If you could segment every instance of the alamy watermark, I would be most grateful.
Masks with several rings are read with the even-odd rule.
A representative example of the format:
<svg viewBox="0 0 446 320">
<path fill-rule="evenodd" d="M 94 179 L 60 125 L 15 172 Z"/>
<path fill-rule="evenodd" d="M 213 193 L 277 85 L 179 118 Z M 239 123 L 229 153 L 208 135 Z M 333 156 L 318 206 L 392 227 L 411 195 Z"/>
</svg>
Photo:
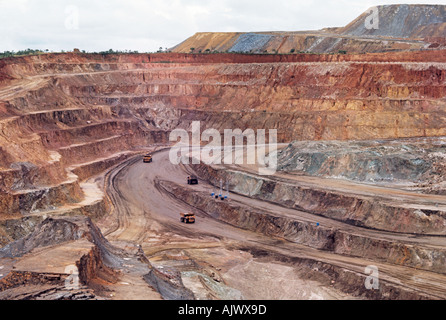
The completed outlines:
<svg viewBox="0 0 446 320">
<path fill-rule="evenodd" d="M 77 6 L 73 5 L 69 5 L 65 7 L 65 13 L 66 15 L 64 23 L 66 29 L 69 30 L 78 30 L 79 28 L 79 9 Z"/>
<path fill-rule="evenodd" d="M 197 164 L 204 163 L 208 165 L 216 164 L 257 165 L 259 175 L 273 175 L 277 170 L 277 129 L 272 129 L 268 130 L 268 143 L 266 140 L 266 129 L 261 129 L 257 130 L 247 129 L 243 131 L 240 129 L 224 129 L 223 138 L 219 130 L 213 129 L 207 129 L 201 132 L 201 126 L 200 121 L 194 121 L 191 125 L 191 131 L 189 132 L 183 129 L 176 129 L 172 131 L 169 138 L 170 142 L 178 142 L 170 149 L 169 158 L 172 164 L 178 164 Z M 204 147 L 202 143 L 208 143 Z"/>
<path fill-rule="evenodd" d="M 80 288 L 79 279 L 79 273 L 78 268 L 74 265 L 70 265 L 65 268 L 64 272 L 69 275 L 65 280 L 64 284 L 66 289 L 69 290 L 77 290 Z"/>
<path fill-rule="evenodd" d="M 379 29 L 379 11 L 378 7 L 373 7 L 368 10 L 369 15 L 366 17 L 365 22 L 365 28 L 369 30 L 375 29 L 375 30 Z"/>
<path fill-rule="evenodd" d="M 368 276 L 366 277 L 364 285 L 367 290 L 378 290 L 379 288 L 379 272 L 378 267 L 372 265 L 365 267 L 365 272 Z"/>
</svg>

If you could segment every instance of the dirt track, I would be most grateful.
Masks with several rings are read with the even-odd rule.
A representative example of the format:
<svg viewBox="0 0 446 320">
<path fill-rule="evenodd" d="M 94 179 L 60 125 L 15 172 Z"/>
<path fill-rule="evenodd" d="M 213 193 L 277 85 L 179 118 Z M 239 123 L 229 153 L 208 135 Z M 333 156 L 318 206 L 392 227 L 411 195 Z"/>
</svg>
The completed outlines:
<svg viewBox="0 0 446 320">
<path fill-rule="evenodd" d="M 182 225 L 179 220 L 179 213 L 193 209 L 179 199 L 175 199 L 159 187 L 159 181 L 168 181 L 209 195 L 213 188 L 203 180 L 198 186 L 187 186 L 185 181 L 188 174 L 185 167 L 172 165 L 166 150 L 155 153 L 153 164 L 144 164 L 139 157 L 130 160 L 113 170 L 107 178 L 107 192 L 114 205 L 113 213 L 99 224 L 103 232 L 110 241 L 129 241 L 141 244 L 150 261 L 155 265 L 166 266 L 176 265 L 180 270 L 192 272 L 190 268 L 184 268 L 186 260 L 195 265 L 195 269 L 207 269 L 218 270 L 214 276 L 224 279 L 225 284 L 241 292 L 242 296 L 256 299 L 283 298 L 302 298 L 311 296 L 332 299 L 344 299 L 349 296 L 341 292 L 364 291 L 365 289 L 349 288 L 344 284 L 334 284 L 337 279 L 328 280 L 320 273 L 312 274 L 310 267 L 305 274 L 303 265 L 309 267 L 318 261 L 335 269 L 354 274 L 365 279 L 365 267 L 373 264 L 379 268 L 379 277 L 382 284 L 417 293 L 423 296 L 433 298 L 446 298 L 446 275 L 359 258 L 340 255 L 269 237 L 235 227 L 213 218 L 205 212 L 194 210 L 197 215 L 197 223 L 193 225 Z M 238 203 L 255 208 L 262 208 L 280 215 L 293 215 L 295 219 L 318 221 L 333 228 L 344 229 L 356 235 L 379 238 L 399 242 L 407 242 L 411 245 L 444 245 L 444 238 L 415 237 L 408 235 L 394 234 L 355 227 L 336 221 L 319 217 L 312 218 L 310 214 L 234 194 L 231 194 L 231 203 Z M 264 266 L 271 263 L 286 269 L 294 270 L 292 277 L 289 273 L 262 273 Z M 262 252 L 261 257 L 256 268 L 252 268 L 252 262 L 258 252 Z M 237 267 L 245 270 L 244 278 L 233 274 Z M 298 287 L 303 289 L 296 289 L 297 282 L 306 284 Z M 227 261 L 231 257 L 239 261 Z M 204 290 L 195 288 L 198 293 Z M 247 256 L 246 252 L 255 253 Z M 271 288 L 273 282 L 276 287 Z M 306 276 L 312 280 L 306 280 Z"/>
</svg>

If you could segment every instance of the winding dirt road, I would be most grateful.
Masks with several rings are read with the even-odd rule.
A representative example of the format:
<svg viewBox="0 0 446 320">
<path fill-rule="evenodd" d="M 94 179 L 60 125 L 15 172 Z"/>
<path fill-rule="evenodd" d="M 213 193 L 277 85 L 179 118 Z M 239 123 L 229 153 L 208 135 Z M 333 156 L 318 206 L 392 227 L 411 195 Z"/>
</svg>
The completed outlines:
<svg viewBox="0 0 446 320">
<path fill-rule="evenodd" d="M 210 193 L 214 188 L 202 180 L 198 186 L 189 186 L 185 183 L 189 168 L 169 163 L 169 150 L 163 150 L 154 154 L 154 162 L 150 164 L 143 164 L 140 157 L 132 158 L 110 172 L 106 180 L 106 190 L 114 207 L 111 214 L 100 223 L 100 227 L 110 241 L 130 241 L 141 245 L 149 258 L 153 257 L 163 251 L 177 249 L 220 248 L 252 248 L 254 252 L 262 251 L 271 257 L 271 261 L 278 261 L 280 256 L 299 260 L 318 261 L 357 274 L 364 275 L 366 266 L 373 265 L 378 267 L 380 281 L 420 293 L 429 297 L 446 299 L 446 275 L 407 267 L 336 254 L 316 249 L 279 239 L 275 239 L 256 233 L 244 230 L 212 218 L 209 214 L 190 207 L 179 198 L 174 198 L 159 187 L 160 180 L 184 185 L 196 191 Z M 445 239 L 440 237 L 414 237 L 410 235 L 399 234 L 359 228 L 326 218 L 316 217 L 308 213 L 290 209 L 232 193 L 230 202 L 243 204 L 255 208 L 262 208 L 274 213 L 303 220 L 318 221 L 326 225 L 366 237 L 372 237 L 413 244 L 441 246 L 445 244 Z M 193 225 L 185 225 L 179 222 L 179 213 L 193 210 L 197 215 L 197 223 Z M 327 298 L 345 298 L 340 292 L 330 294 Z M 269 298 L 262 295 L 262 289 L 255 298 L 262 299 Z M 258 282 L 259 288 L 263 286 Z"/>
</svg>

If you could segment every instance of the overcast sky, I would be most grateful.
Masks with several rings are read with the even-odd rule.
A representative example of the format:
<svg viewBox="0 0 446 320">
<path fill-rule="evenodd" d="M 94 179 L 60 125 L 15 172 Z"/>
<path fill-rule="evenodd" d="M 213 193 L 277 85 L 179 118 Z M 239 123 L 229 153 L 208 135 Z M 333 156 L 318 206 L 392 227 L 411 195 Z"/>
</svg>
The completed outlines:
<svg viewBox="0 0 446 320">
<path fill-rule="evenodd" d="M 0 51 L 31 48 L 57 51 L 78 48 L 89 51 L 100 51 L 112 48 L 118 50 L 137 50 L 141 52 L 157 51 L 159 47 L 172 47 L 197 32 L 218 31 L 222 32 L 233 31 L 247 32 L 252 31 L 289 31 L 314 30 L 329 27 L 344 26 L 369 8 L 377 5 L 401 3 L 420 3 L 420 1 L 376 0 L 257 0 L 253 1 L 233 0 L 111 0 L 104 1 L 88 0 L 0 0 Z M 445 1 L 430 0 L 428 4 L 445 4 Z"/>
</svg>

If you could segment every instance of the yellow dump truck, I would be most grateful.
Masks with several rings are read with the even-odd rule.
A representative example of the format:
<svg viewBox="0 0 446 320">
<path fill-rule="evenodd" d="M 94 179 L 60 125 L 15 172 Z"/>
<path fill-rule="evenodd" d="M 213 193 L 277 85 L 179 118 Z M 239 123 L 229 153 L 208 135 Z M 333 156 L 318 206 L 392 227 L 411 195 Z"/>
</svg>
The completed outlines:
<svg viewBox="0 0 446 320">
<path fill-rule="evenodd" d="M 191 213 L 181 213 L 180 216 L 180 221 L 183 223 L 195 223 L 195 214 Z"/>
<path fill-rule="evenodd" d="M 153 160 L 152 155 L 148 154 L 144 156 L 143 161 L 145 163 L 151 163 Z"/>
</svg>

